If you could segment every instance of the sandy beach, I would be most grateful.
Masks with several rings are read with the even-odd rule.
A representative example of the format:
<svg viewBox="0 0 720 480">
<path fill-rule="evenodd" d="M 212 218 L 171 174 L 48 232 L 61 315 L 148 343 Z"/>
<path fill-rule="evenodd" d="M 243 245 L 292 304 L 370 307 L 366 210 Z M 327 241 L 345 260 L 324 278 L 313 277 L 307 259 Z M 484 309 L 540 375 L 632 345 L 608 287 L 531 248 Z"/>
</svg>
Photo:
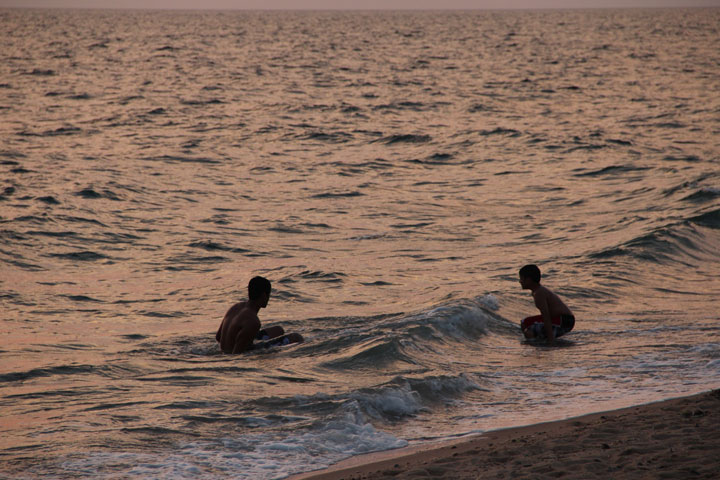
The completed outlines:
<svg viewBox="0 0 720 480">
<path fill-rule="evenodd" d="M 720 478 L 720 389 L 696 395 L 606 412 L 596 413 L 565 420 L 488 432 L 470 439 L 437 446 L 409 448 L 357 457 L 325 470 L 294 476 L 290 480 L 348 480 L 393 478 L 398 479 L 482 479 L 486 478 L 511 479 L 523 478 L 542 479 L 607 479 L 612 478 L 635 479 L 655 479 Z"/>
</svg>

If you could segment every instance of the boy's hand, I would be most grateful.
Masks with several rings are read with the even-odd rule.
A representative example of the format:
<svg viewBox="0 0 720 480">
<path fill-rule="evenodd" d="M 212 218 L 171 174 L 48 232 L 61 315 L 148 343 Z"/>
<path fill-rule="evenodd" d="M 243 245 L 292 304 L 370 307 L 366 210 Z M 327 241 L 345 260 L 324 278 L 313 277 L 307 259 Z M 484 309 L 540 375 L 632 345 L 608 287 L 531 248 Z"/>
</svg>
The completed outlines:
<svg viewBox="0 0 720 480">
<path fill-rule="evenodd" d="M 554 345 L 555 338 L 554 337 L 554 332 L 552 326 L 548 329 L 546 329 L 546 333 L 547 343 L 549 345 Z"/>
</svg>

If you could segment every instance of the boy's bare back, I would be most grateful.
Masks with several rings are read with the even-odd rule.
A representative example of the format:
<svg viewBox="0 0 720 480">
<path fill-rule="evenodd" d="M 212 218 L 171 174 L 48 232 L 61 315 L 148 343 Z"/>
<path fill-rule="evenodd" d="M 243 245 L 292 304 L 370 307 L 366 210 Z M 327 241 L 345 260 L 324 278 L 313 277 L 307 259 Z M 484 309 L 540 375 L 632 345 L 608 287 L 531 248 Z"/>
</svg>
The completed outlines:
<svg viewBox="0 0 720 480">
<path fill-rule="evenodd" d="M 532 293 L 536 307 L 544 314 L 547 308 L 547 312 L 551 318 L 562 315 L 573 315 L 569 308 L 556 294 L 546 287 L 541 285 L 535 290 Z"/>
<path fill-rule="evenodd" d="M 216 338 L 223 352 L 228 353 L 240 353 L 248 349 L 252 344 L 255 337 L 261 328 L 261 324 L 256 311 L 248 307 L 247 302 L 240 302 L 231 307 L 226 314 L 217 333 Z"/>
</svg>

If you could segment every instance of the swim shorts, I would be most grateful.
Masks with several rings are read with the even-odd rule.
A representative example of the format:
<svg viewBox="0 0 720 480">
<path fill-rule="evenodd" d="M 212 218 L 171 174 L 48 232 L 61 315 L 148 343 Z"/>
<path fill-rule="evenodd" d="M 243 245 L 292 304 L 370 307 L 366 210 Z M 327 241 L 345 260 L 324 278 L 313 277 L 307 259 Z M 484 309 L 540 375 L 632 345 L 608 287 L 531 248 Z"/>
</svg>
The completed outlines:
<svg viewBox="0 0 720 480">
<path fill-rule="evenodd" d="M 552 318 L 554 338 L 560 337 L 569 332 L 574 328 L 575 323 L 575 319 L 573 315 L 561 315 Z M 524 318 L 520 324 L 522 332 L 530 328 L 536 338 L 546 338 L 544 324 L 542 315 L 538 315 Z"/>
</svg>

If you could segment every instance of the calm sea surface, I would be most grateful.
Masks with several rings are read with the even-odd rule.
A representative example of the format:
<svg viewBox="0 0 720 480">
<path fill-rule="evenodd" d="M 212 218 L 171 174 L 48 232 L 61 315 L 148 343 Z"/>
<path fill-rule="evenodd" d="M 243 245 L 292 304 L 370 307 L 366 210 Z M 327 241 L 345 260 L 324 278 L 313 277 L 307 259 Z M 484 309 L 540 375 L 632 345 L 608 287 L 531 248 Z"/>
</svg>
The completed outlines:
<svg viewBox="0 0 720 480">
<path fill-rule="evenodd" d="M 720 386 L 720 9 L 421 13 L 286 13 L 0 10 L 0 478 L 220 478 L 275 479 L 329 465 L 349 456 L 690 394 Z M 306 344 L 237 356 L 219 354 L 213 336 L 226 309 L 245 296 L 246 281 L 253 275 L 266 275 L 275 285 L 271 302 L 260 314 L 266 325 L 279 323 L 306 336 Z M 536 310 L 515 277 L 524 263 L 539 263 L 546 283 L 564 298 L 577 315 L 576 329 L 554 349 L 523 342 L 516 323 Z"/>
</svg>

